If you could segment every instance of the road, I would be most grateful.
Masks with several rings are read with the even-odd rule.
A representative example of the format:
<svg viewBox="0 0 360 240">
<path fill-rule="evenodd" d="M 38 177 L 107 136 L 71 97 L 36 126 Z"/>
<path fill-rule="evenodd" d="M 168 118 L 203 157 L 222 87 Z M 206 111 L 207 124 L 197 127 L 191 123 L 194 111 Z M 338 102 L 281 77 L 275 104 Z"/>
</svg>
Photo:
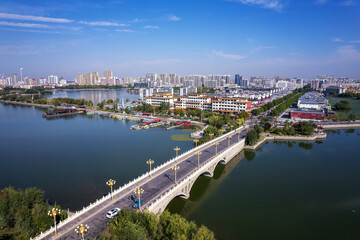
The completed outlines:
<svg viewBox="0 0 360 240">
<path fill-rule="evenodd" d="M 94 238 L 105 229 L 109 221 L 105 217 L 106 213 L 111 209 L 117 207 L 122 208 L 131 208 L 133 204 L 137 199 L 134 193 L 135 187 L 140 187 L 145 190 L 141 197 L 144 208 L 151 202 L 159 196 L 165 191 L 174 185 L 174 171 L 169 166 L 165 166 L 152 173 L 152 178 L 146 178 L 140 181 L 137 186 L 130 186 L 114 196 L 114 201 L 109 200 L 91 209 L 75 219 L 58 228 L 59 233 L 57 237 L 51 237 L 47 239 L 79 239 L 74 230 L 80 223 L 89 225 L 89 230 L 85 238 Z M 191 173 L 197 167 L 198 157 L 194 154 L 184 156 L 179 160 L 177 165 L 180 167 L 177 173 L 177 180 L 179 181 Z M 201 152 L 200 159 L 201 164 L 206 162 L 216 153 L 215 145 L 204 144 L 199 147 Z M 235 131 L 231 134 L 230 145 L 232 145 L 245 138 L 247 129 L 243 128 L 239 136 Z M 217 149 L 218 153 L 224 150 L 228 147 L 228 139 L 224 136 L 219 138 L 219 144 Z M 175 163 L 170 166 L 175 166 Z"/>
</svg>

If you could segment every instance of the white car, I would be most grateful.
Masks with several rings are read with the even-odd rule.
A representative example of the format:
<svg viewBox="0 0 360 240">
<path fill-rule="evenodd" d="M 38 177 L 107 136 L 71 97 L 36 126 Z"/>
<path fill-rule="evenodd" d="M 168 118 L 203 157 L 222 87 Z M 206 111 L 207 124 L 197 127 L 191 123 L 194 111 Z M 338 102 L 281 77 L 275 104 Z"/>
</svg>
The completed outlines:
<svg viewBox="0 0 360 240">
<path fill-rule="evenodd" d="M 111 209 L 111 210 L 107 212 L 106 217 L 106 218 L 111 219 L 116 216 L 121 209 L 119 208 L 113 208 L 115 209 Z"/>
</svg>

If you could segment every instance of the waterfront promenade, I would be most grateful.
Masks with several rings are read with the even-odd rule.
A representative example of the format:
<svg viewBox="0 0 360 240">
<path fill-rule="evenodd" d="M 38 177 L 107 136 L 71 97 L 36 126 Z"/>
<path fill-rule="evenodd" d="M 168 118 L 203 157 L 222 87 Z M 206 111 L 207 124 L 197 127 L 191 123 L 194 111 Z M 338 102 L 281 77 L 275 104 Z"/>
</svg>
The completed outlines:
<svg viewBox="0 0 360 240">
<path fill-rule="evenodd" d="M 34 239 L 77 239 L 78 237 L 74 230 L 79 224 L 87 224 L 90 228 L 85 238 L 95 238 L 98 234 L 104 230 L 107 225 L 108 221 L 105 216 L 108 211 L 114 207 L 125 208 L 131 208 L 137 198 L 133 191 L 138 187 L 144 189 L 144 193 L 140 196 L 143 202 L 143 208 L 156 213 L 160 214 L 166 206 L 174 197 L 179 196 L 188 197 L 191 188 L 197 177 L 203 173 L 210 176 L 215 168 L 219 161 L 225 163 L 229 161 L 242 150 L 247 129 L 242 127 L 235 131 L 230 132 L 186 152 L 174 159 L 170 160 L 152 171 L 152 175 L 151 179 L 148 172 L 145 174 L 114 191 L 114 201 L 111 201 L 110 195 L 106 196 L 73 215 L 63 222 L 58 224 L 58 236 L 55 237 L 53 228 Z M 180 167 L 177 173 L 177 179 L 178 185 L 174 186 L 175 174 L 171 168 L 176 165 Z M 201 151 L 200 159 L 200 168 L 198 168 L 198 160 L 197 151 Z M 219 143 L 216 149 L 215 142 Z"/>
</svg>

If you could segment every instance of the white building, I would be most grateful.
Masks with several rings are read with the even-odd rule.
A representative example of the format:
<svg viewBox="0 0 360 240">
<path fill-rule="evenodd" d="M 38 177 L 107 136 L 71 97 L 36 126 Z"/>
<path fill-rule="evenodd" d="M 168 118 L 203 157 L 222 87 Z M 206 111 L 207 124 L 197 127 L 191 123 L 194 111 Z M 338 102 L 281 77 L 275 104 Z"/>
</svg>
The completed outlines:
<svg viewBox="0 0 360 240">
<path fill-rule="evenodd" d="M 207 94 L 204 93 L 187 93 L 187 95 L 183 95 L 179 97 L 181 99 L 177 101 L 174 101 L 174 105 L 175 109 L 184 109 L 182 110 L 191 109 L 211 110 L 211 97 L 205 95 Z"/>
<path fill-rule="evenodd" d="M 247 111 L 251 106 L 251 101 L 250 101 L 246 98 L 223 98 L 221 97 L 217 99 L 219 100 L 213 100 L 212 103 L 212 111 L 216 112 L 227 113 L 237 113 L 241 111 Z"/>
<path fill-rule="evenodd" d="M 145 98 L 146 99 L 145 101 L 146 103 L 156 107 L 158 107 L 162 104 L 160 103 L 169 103 L 170 107 L 170 109 L 172 109 L 174 105 L 174 102 L 177 98 L 172 95 L 171 92 L 153 92 L 152 95 Z"/>
</svg>

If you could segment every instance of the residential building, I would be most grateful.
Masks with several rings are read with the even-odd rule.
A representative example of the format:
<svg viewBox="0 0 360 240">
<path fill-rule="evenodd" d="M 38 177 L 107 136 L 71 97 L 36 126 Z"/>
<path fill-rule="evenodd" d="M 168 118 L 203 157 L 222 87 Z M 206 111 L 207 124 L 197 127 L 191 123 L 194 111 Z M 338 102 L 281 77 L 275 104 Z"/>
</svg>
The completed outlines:
<svg viewBox="0 0 360 240">
<path fill-rule="evenodd" d="M 145 97 L 146 100 L 145 101 L 146 103 L 156 107 L 158 107 L 162 104 L 160 103 L 169 103 L 171 109 L 173 108 L 174 104 L 174 102 L 177 98 L 172 95 L 171 92 L 154 92 L 153 91 L 152 96 Z"/>
</svg>

